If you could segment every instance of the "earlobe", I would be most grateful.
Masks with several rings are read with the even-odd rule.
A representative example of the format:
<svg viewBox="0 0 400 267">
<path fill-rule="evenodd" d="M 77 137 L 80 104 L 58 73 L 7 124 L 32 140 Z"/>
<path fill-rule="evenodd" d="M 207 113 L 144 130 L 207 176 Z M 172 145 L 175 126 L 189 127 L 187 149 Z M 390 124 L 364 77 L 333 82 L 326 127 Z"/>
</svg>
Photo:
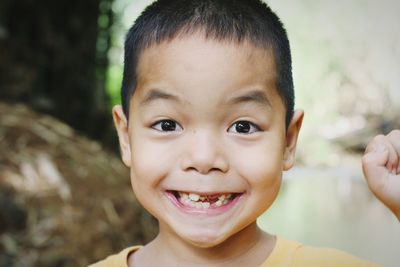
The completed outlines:
<svg viewBox="0 0 400 267">
<path fill-rule="evenodd" d="M 112 112 L 115 128 L 116 128 L 119 140 L 120 147 L 122 160 L 124 164 L 128 167 L 130 167 L 131 163 L 131 153 L 129 136 L 128 129 L 128 122 L 121 106 L 122 105 L 116 105 L 115 107 L 114 105 Z"/>
<path fill-rule="evenodd" d="M 286 135 L 286 145 L 284 155 L 283 168 L 285 171 L 290 169 L 294 165 L 297 142 L 299 134 L 302 124 L 304 116 L 304 111 L 302 110 L 295 110 L 291 121 L 288 127 Z"/>
</svg>

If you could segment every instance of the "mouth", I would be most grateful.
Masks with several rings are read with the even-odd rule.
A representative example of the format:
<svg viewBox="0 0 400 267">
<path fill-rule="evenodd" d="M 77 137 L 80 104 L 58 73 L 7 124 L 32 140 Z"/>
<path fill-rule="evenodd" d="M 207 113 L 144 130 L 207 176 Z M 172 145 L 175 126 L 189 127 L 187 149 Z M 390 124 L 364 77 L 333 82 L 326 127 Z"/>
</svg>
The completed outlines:
<svg viewBox="0 0 400 267">
<path fill-rule="evenodd" d="M 228 209 L 235 204 L 243 193 L 197 193 L 169 190 L 165 193 L 167 193 L 168 198 L 170 198 L 175 205 L 187 212 L 196 212 L 205 213 L 209 212 L 218 211 L 222 212 Z"/>
</svg>

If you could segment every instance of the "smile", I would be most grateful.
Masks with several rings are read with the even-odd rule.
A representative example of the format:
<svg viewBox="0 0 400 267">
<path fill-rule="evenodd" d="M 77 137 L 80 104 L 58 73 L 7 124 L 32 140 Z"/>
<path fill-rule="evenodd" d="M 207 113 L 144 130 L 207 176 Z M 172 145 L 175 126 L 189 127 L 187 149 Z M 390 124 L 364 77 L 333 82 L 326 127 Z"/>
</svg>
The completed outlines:
<svg viewBox="0 0 400 267">
<path fill-rule="evenodd" d="M 177 207 L 185 212 L 194 213 L 204 213 L 215 214 L 222 213 L 226 211 L 232 207 L 239 199 L 242 193 L 209 193 L 211 194 L 203 193 L 201 194 L 189 192 L 175 191 L 167 191 L 167 196 Z"/>
</svg>

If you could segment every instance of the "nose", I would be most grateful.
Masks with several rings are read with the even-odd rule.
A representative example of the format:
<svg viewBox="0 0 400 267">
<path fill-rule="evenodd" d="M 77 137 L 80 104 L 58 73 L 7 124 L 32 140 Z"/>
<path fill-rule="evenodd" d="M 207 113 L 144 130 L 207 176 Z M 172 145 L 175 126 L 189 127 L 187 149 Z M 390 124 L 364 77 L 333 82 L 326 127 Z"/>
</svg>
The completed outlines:
<svg viewBox="0 0 400 267">
<path fill-rule="evenodd" d="M 216 135 L 206 131 L 202 132 L 195 132 L 190 134 L 185 145 L 183 156 L 181 163 L 183 171 L 196 171 L 202 174 L 207 174 L 212 171 L 227 172 L 229 167 L 229 163 L 222 145 L 222 143 Z"/>
</svg>

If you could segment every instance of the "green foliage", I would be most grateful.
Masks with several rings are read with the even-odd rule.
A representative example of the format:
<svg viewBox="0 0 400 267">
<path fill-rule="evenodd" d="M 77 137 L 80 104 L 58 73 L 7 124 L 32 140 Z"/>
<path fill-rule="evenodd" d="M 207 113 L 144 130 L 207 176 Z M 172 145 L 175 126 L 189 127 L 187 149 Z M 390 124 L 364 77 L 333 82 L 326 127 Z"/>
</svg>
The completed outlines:
<svg viewBox="0 0 400 267">
<path fill-rule="evenodd" d="M 107 93 L 109 96 L 110 100 L 110 104 L 113 106 L 118 104 L 121 103 L 120 93 L 120 89 L 122 78 L 122 67 L 123 66 L 114 64 L 115 65 L 110 65 L 107 71 L 106 85 L 106 89 Z"/>
</svg>

